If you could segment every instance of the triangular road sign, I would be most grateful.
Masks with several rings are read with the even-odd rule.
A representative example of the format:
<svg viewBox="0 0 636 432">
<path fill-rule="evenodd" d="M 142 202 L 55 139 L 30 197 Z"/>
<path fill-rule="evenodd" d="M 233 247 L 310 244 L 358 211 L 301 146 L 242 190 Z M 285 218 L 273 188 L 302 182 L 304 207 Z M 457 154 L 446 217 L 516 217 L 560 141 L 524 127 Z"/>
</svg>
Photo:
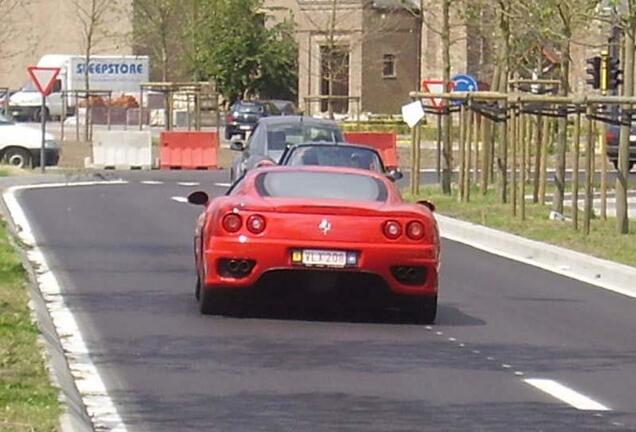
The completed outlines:
<svg viewBox="0 0 636 432">
<path fill-rule="evenodd" d="M 31 66 L 27 68 L 30 77 L 38 90 L 42 95 L 47 96 L 51 91 L 54 85 L 56 79 L 61 70 L 60 68 L 46 67 L 41 67 Z"/>
<path fill-rule="evenodd" d="M 448 82 L 445 89 L 443 80 L 435 79 L 429 80 L 422 80 L 422 91 L 428 93 L 440 93 L 451 92 L 454 88 L 454 83 L 451 81 Z M 440 110 L 447 102 L 446 100 L 439 98 L 433 98 L 429 99 L 432 106 Z"/>
</svg>

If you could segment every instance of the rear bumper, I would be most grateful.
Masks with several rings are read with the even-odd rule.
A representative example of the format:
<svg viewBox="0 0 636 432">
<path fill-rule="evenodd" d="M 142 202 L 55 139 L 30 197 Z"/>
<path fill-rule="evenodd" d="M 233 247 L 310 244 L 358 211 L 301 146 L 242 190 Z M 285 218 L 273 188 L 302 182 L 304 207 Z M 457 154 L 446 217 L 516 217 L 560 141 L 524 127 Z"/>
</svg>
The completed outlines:
<svg viewBox="0 0 636 432">
<path fill-rule="evenodd" d="M 202 260 L 202 276 L 207 289 L 221 288 L 226 289 L 238 289 L 254 287 L 265 277 L 274 272 L 306 272 L 309 268 L 312 273 L 345 273 L 349 276 L 357 274 L 377 276 L 382 279 L 392 294 L 408 296 L 436 296 L 438 288 L 438 271 L 439 263 L 434 246 L 425 244 L 411 245 L 406 244 L 342 243 L 326 243 L 280 240 L 271 241 L 258 238 L 249 238 L 243 243 L 236 237 L 214 238 L 207 247 Z M 357 252 L 358 262 L 356 266 L 340 269 L 298 266 L 292 263 L 292 251 L 300 249 L 321 249 Z M 220 261 L 229 259 L 251 260 L 255 263 L 248 276 L 238 278 L 230 277 L 219 274 Z M 395 268 L 401 266 L 415 267 L 425 271 L 425 277 L 416 283 L 402 283 L 394 276 Z"/>
</svg>

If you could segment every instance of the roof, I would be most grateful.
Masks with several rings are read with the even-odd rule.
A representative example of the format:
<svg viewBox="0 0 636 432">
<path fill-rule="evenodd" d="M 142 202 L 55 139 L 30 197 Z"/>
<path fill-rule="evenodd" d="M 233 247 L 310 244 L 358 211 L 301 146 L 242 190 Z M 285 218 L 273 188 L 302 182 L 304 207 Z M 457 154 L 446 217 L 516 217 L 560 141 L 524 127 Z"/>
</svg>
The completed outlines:
<svg viewBox="0 0 636 432">
<path fill-rule="evenodd" d="M 286 124 L 290 124 L 301 123 L 316 126 L 328 126 L 334 128 L 338 128 L 337 124 L 334 120 L 321 119 L 313 117 L 300 116 L 294 115 L 288 115 L 286 116 L 273 116 L 261 118 L 259 121 L 260 124 L 271 125 Z"/>
</svg>

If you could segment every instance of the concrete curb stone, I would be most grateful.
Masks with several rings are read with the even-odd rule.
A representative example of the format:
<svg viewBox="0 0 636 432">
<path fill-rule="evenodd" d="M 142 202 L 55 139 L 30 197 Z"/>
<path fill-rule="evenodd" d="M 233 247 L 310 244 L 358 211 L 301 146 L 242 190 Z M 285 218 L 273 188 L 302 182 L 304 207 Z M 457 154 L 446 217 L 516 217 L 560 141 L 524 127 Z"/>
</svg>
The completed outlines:
<svg viewBox="0 0 636 432">
<path fill-rule="evenodd" d="M 532 240 L 487 227 L 436 214 L 442 237 L 465 244 L 490 253 L 534 266 L 633 298 L 636 298 L 636 267 L 626 265 L 602 259 L 560 247 Z"/>
</svg>

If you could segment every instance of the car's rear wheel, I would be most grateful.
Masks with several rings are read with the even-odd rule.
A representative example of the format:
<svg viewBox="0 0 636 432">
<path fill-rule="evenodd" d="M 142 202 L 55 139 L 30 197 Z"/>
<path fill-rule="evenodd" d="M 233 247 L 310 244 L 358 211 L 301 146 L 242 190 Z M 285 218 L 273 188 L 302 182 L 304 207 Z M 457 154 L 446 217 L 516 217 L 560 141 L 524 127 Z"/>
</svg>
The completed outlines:
<svg viewBox="0 0 636 432">
<path fill-rule="evenodd" d="M 199 290 L 199 299 L 200 313 L 204 315 L 219 314 L 226 314 L 229 310 L 231 304 L 230 299 L 228 294 L 217 289 L 213 288 L 204 288 L 201 286 Z"/>
<path fill-rule="evenodd" d="M 435 322 L 437 314 L 437 296 L 433 297 L 413 297 L 406 306 L 402 307 L 402 313 L 405 313 L 408 320 L 419 324 L 431 324 Z"/>
<path fill-rule="evenodd" d="M 45 107 L 43 111 L 42 108 L 35 108 L 32 113 L 31 120 L 35 122 L 41 122 L 42 120 L 42 114 L 44 113 L 45 118 L 47 119 L 50 117 L 48 108 Z"/>
<path fill-rule="evenodd" d="M 4 153 L 3 160 L 9 165 L 19 168 L 28 168 L 32 166 L 32 160 L 31 155 L 26 149 L 16 147 L 12 147 L 7 149 Z"/>
<path fill-rule="evenodd" d="M 233 134 L 232 133 L 231 129 L 230 129 L 226 127 L 225 132 L 225 139 L 229 141 L 230 140 L 231 140 Z"/>
<path fill-rule="evenodd" d="M 196 283 L 195 288 L 195 296 L 196 300 L 200 300 L 201 286 L 201 279 L 199 275 L 197 275 Z"/>
<path fill-rule="evenodd" d="M 613 160 L 611 161 L 617 171 L 619 171 L 619 161 L 617 160 Z M 628 171 L 631 171 L 634 167 L 636 163 L 636 162 L 632 161 L 630 161 L 628 165 Z"/>
</svg>

